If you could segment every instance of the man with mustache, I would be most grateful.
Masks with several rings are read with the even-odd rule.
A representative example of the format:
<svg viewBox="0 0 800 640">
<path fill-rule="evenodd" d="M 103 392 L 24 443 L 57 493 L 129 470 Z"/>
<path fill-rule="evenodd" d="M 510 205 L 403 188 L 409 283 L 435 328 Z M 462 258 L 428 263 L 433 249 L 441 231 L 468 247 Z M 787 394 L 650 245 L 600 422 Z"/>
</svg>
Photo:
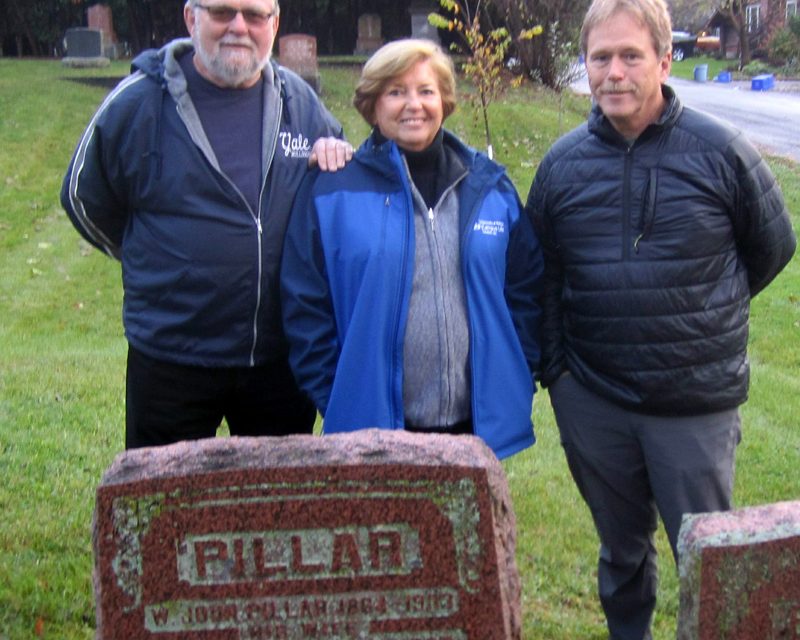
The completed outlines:
<svg viewBox="0 0 800 640">
<path fill-rule="evenodd" d="M 214 436 L 224 417 L 234 435 L 276 435 L 311 432 L 317 412 L 295 383 L 287 362 L 287 348 L 280 321 L 278 275 L 283 240 L 293 198 L 310 162 L 341 167 L 353 149 L 341 138 L 342 128 L 303 80 L 269 60 L 279 23 L 278 0 L 188 0 L 183 11 L 190 37 L 141 54 L 133 61 L 133 72 L 110 93 L 92 119 L 78 145 L 62 187 L 62 203 L 76 228 L 91 244 L 121 261 L 124 292 L 123 321 L 129 345 L 126 388 L 126 448 L 169 444 L 177 441 Z"/>
<path fill-rule="evenodd" d="M 539 166 L 527 203 L 545 253 L 541 383 L 549 392 L 570 471 L 592 514 L 600 540 L 598 587 L 611 638 L 621 640 L 649 638 L 656 597 L 657 571 L 653 537 L 660 514 L 674 554 L 683 513 L 730 509 L 736 444 L 741 439 L 738 406 L 747 400 L 749 368 L 746 351 L 750 300 L 782 270 L 795 251 L 796 241 L 780 189 L 763 159 L 742 134 L 724 122 L 683 106 L 667 82 L 671 66 L 671 22 L 664 0 L 593 0 L 580 34 L 594 105 L 587 122 L 557 141 Z"/>
</svg>

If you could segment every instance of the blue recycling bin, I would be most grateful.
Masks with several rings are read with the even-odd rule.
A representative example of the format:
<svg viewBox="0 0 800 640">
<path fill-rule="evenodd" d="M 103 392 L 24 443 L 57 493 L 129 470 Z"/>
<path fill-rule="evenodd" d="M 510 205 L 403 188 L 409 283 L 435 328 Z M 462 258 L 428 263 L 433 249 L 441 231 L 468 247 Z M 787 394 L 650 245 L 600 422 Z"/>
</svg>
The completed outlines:
<svg viewBox="0 0 800 640">
<path fill-rule="evenodd" d="M 694 80 L 697 82 L 706 82 L 708 74 L 708 64 L 699 64 L 694 67 Z"/>
<path fill-rule="evenodd" d="M 754 76 L 751 81 L 751 91 L 766 91 L 774 87 L 774 74 L 763 74 L 762 75 Z"/>
<path fill-rule="evenodd" d="M 727 71 L 720 71 L 716 78 L 717 82 L 724 83 L 730 83 L 732 80 L 732 76 L 731 72 L 726 70 Z"/>
</svg>

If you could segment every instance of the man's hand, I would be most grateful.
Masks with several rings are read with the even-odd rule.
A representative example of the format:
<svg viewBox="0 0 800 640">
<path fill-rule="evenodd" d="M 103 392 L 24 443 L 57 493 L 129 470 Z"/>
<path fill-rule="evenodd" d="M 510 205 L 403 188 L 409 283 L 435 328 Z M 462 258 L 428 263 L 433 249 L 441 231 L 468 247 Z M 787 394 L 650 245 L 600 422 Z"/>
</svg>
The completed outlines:
<svg viewBox="0 0 800 640">
<path fill-rule="evenodd" d="M 353 148 L 351 144 L 344 140 L 332 137 L 324 137 L 319 139 L 314 143 L 309 160 L 309 168 L 319 166 L 320 170 L 325 171 L 334 172 L 342 168 L 352 159 L 353 153 Z"/>
</svg>

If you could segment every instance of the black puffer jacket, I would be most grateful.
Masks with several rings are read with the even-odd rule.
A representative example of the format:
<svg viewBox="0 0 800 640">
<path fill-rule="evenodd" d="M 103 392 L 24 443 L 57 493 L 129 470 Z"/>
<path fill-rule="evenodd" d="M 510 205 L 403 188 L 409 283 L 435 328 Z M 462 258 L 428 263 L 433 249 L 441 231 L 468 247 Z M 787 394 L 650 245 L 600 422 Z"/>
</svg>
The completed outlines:
<svg viewBox="0 0 800 640">
<path fill-rule="evenodd" d="M 767 165 L 740 132 L 712 117 L 682 106 L 670 87 L 664 87 L 667 106 L 661 118 L 629 146 L 595 106 L 587 122 L 559 140 L 542 161 L 532 186 L 527 205 L 545 252 L 545 287 L 541 382 L 545 387 L 568 369 L 581 383 L 608 400 L 633 410 L 656 415 L 700 414 L 734 407 L 746 401 L 749 378 L 747 351 L 749 299 L 766 286 L 790 260 L 797 244 L 780 189 Z"/>
</svg>

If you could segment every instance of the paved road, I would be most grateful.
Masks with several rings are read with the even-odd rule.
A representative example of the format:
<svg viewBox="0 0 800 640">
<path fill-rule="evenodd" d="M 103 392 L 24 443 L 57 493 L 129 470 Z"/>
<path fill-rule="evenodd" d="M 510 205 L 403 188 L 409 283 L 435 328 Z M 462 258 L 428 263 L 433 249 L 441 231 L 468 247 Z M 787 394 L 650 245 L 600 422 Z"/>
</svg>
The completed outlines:
<svg viewBox="0 0 800 640">
<path fill-rule="evenodd" d="M 800 163 L 800 87 L 777 83 L 777 89 L 763 92 L 750 90 L 748 83 L 725 83 L 711 82 L 701 83 L 670 77 L 669 84 L 673 87 L 683 103 L 726 120 L 743 131 L 753 143 L 765 153 L 787 157 Z M 588 94 L 588 83 L 584 77 L 573 85 L 573 90 Z"/>
</svg>

